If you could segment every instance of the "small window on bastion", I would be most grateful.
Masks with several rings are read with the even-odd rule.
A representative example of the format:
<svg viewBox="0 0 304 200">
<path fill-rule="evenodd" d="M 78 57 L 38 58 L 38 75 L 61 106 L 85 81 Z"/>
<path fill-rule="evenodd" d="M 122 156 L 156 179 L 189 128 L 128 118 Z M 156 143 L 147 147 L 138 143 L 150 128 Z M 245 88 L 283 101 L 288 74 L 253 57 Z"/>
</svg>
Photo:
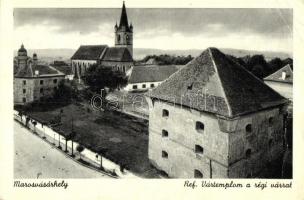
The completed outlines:
<svg viewBox="0 0 304 200">
<path fill-rule="evenodd" d="M 273 117 L 270 117 L 269 120 L 269 126 L 272 127 L 273 125 L 273 120 L 274 122 Z"/>
<path fill-rule="evenodd" d="M 196 124 L 196 130 L 201 133 L 204 131 L 204 124 L 201 122 L 197 121 Z"/>
<path fill-rule="evenodd" d="M 246 133 L 251 133 L 252 131 L 252 126 L 253 125 L 249 124 L 246 126 Z"/>
<path fill-rule="evenodd" d="M 162 114 L 163 117 L 168 117 L 169 115 L 169 111 L 165 109 L 163 109 Z"/>
<path fill-rule="evenodd" d="M 196 169 L 194 171 L 194 178 L 203 178 L 203 173 L 200 171 Z"/>
<path fill-rule="evenodd" d="M 137 85 L 133 85 L 133 89 L 137 89 Z"/>
<path fill-rule="evenodd" d="M 245 155 L 247 159 L 251 157 L 251 149 L 247 149 Z"/>
<path fill-rule="evenodd" d="M 203 154 L 204 152 L 204 151 L 203 147 L 199 145 L 195 145 L 195 153 Z"/>
<path fill-rule="evenodd" d="M 162 137 L 168 137 L 168 131 L 164 130 L 162 130 Z"/>
<path fill-rule="evenodd" d="M 162 151 L 162 158 L 168 158 L 168 153 L 166 151 Z"/>
</svg>

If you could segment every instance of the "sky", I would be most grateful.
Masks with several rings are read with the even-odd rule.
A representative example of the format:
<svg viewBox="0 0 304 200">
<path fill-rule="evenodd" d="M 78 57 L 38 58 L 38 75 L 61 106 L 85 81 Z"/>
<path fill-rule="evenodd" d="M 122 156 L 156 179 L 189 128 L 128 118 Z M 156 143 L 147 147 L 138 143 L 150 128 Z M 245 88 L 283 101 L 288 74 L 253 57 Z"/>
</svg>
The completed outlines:
<svg viewBox="0 0 304 200">
<path fill-rule="evenodd" d="M 236 8 L 232 9 L 182 8 L 176 8 L 172 9 L 164 8 L 127 8 L 128 19 L 133 25 L 134 48 L 177 49 L 175 50 L 190 49 L 204 49 L 208 47 L 228 48 L 252 50 L 265 51 L 278 51 L 292 53 L 293 13 L 292 9 L 242 9 Z M 17 50 L 23 42 L 26 48 L 33 49 L 60 48 L 70 48 L 77 49 L 80 45 L 91 44 L 106 44 L 110 46 L 114 46 L 114 26 L 116 22 L 119 23 L 121 8 L 14 8 L 14 45 Z"/>
</svg>

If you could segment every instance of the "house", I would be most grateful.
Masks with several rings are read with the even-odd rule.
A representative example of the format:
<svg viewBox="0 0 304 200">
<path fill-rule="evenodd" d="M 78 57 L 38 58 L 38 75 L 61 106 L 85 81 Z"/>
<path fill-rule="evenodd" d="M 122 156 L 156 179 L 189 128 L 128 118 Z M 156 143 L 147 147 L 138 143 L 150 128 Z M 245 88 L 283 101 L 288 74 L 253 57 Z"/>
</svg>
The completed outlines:
<svg viewBox="0 0 304 200">
<path fill-rule="evenodd" d="M 166 79 L 172 74 L 182 67 L 181 65 L 151 65 L 147 66 L 143 65 L 138 65 L 140 66 L 135 66 L 130 69 L 129 75 L 128 84 L 124 89 L 128 91 L 142 91 L 150 89 L 157 87 L 160 83 Z"/>
<path fill-rule="evenodd" d="M 52 95 L 57 88 L 61 80 L 64 80 L 65 75 L 54 68 L 50 66 L 40 65 L 38 63 L 38 59 L 37 54 L 33 53 L 33 58 L 27 57 L 27 51 L 23 44 L 18 51 L 18 55 L 16 58 L 16 66 L 14 66 L 14 104 L 21 104 L 21 105 L 29 103 L 39 99 L 43 97 L 48 97 Z"/>
<path fill-rule="evenodd" d="M 158 86 L 147 94 L 147 99 L 149 106 L 149 138 L 148 157 L 153 165 L 166 173 L 169 177 L 180 178 L 237 178 L 256 177 L 261 172 L 268 162 L 276 160 L 282 153 L 285 145 L 283 125 L 287 100 L 269 87 L 242 66 L 235 62 L 215 48 L 208 48 Z"/>
<path fill-rule="evenodd" d="M 293 70 L 292 70 L 290 65 L 288 63 L 287 65 L 278 70 L 265 78 L 264 79 L 265 84 L 266 84 L 272 88 L 286 98 L 290 99 L 292 102 L 293 98 Z"/>
<path fill-rule="evenodd" d="M 119 70 L 125 72 L 130 69 L 133 64 L 133 25 L 128 23 L 128 19 L 125 4 L 123 4 L 119 26 L 117 24 L 114 26 L 115 36 L 115 47 L 110 47 L 107 45 L 81 45 L 71 58 L 71 63 L 72 71 L 76 78 L 80 79 L 85 73 L 88 68 L 94 64 L 97 64 L 106 67 L 111 67 L 115 70 Z"/>
</svg>

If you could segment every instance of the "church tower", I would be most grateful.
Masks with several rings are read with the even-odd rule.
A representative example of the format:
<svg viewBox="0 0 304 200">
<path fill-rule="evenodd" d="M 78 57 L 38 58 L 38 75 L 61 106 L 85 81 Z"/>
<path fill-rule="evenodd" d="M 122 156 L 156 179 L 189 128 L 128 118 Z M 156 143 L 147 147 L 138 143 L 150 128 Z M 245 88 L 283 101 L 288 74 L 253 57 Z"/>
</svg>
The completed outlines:
<svg viewBox="0 0 304 200">
<path fill-rule="evenodd" d="M 18 64 L 19 69 L 23 68 L 27 66 L 28 57 L 27 54 L 27 50 L 25 49 L 23 44 L 22 44 L 20 49 L 18 51 L 17 62 L 18 60 L 17 66 Z"/>
<path fill-rule="evenodd" d="M 115 25 L 115 47 L 124 47 L 128 48 L 129 51 L 132 57 L 133 57 L 133 27 L 131 23 L 129 26 L 125 4 L 123 1 L 123 6 L 122 8 L 119 26 Z"/>
</svg>

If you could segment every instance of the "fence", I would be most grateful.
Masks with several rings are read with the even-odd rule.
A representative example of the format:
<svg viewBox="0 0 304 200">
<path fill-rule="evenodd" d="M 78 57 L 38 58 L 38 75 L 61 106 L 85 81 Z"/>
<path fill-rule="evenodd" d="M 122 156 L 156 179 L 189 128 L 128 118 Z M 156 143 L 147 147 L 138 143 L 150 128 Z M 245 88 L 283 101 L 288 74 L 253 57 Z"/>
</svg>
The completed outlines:
<svg viewBox="0 0 304 200">
<path fill-rule="evenodd" d="M 52 143 L 62 147 L 64 150 L 65 148 L 65 144 L 66 140 L 64 136 L 60 135 L 60 134 L 49 127 L 45 125 L 44 125 L 37 121 L 32 119 L 28 116 L 24 115 L 20 116 L 18 113 L 18 111 L 14 110 L 14 119 L 30 129 L 32 131 Z M 93 166 L 100 165 L 102 158 L 102 164 L 103 168 L 107 171 L 115 172 L 118 176 L 118 177 L 125 178 L 138 178 L 138 177 L 130 172 L 131 171 L 126 170 L 125 169 L 123 173 L 119 170 L 121 169 L 119 165 L 100 155 L 88 149 L 84 148 L 85 149 L 78 154 L 86 158 L 91 162 L 95 165 Z M 77 153 L 77 146 L 81 144 L 71 140 L 67 140 L 67 148 L 71 150 L 73 145 L 73 151 Z M 26 118 L 29 118 L 28 123 L 26 122 Z M 36 123 L 36 125 L 33 124 Z"/>
</svg>

